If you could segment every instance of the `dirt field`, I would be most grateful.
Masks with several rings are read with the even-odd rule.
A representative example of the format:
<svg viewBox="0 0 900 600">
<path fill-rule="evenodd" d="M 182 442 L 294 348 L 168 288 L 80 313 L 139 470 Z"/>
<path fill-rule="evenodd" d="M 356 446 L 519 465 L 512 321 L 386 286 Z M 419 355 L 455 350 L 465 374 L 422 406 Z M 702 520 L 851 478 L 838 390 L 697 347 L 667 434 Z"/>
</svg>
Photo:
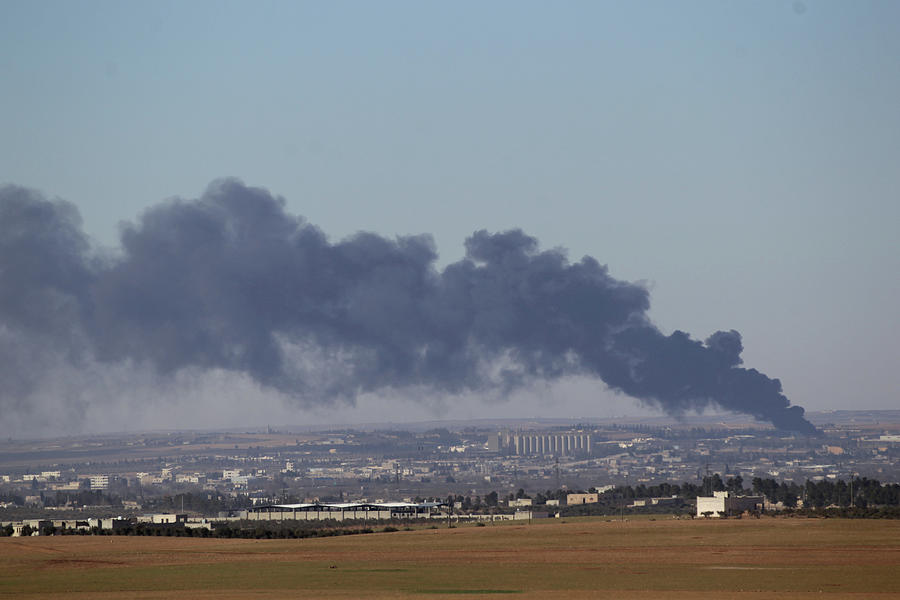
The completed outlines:
<svg viewBox="0 0 900 600">
<path fill-rule="evenodd" d="M 186 538 L 96 537 L 0 538 L 0 598 L 52 598 L 64 592 L 67 598 L 190 598 L 194 600 L 242 598 L 444 598 L 512 596 L 519 598 L 822 598 L 900 598 L 900 521 L 783 519 L 704 521 L 671 520 L 612 522 L 600 519 L 400 532 L 300 540 L 227 540 Z"/>
</svg>

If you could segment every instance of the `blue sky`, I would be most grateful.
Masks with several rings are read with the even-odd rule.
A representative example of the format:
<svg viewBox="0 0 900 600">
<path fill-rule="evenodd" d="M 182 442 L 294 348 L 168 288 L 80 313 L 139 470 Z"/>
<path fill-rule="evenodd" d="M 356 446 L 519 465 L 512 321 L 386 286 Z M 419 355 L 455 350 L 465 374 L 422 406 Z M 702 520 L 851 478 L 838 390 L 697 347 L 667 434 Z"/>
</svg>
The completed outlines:
<svg viewBox="0 0 900 600">
<path fill-rule="evenodd" d="M 475 230 L 521 227 L 548 247 L 568 247 L 572 259 L 592 254 L 620 279 L 645 281 L 652 291 L 652 316 L 663 331 L 682 329 L 701 339 L 718 329 L 737 329 L 744 335 L 744 363 L 781 379 L 791 401 L 810 409 L 899 407 L 900 265 L 896 229 L 900 219 L 900 4 L 893 2 L 300 2 L 61 2 L 0 0 L 0 182 L 24 185 L 76 203 L 94 240 L 115 247 L 119 224 L 169 196 L 196 197 L 216 177 L 233 176 L 286 197 L 288 206 L 337 240 L 362 229 L 386 235 L 432 233 L 444 264 L 462 257 L 462 241 Z M 572 382 L 523 404 L 535 415 L 558 403 L 573 416 L 627 412 L 630 405 L 585 382 Z M 445 406 L 443 416 L 474 416 L 478 407 L 459 412 Z M 351 411 L 314 418 L 354 419 Z"/>
</svg>

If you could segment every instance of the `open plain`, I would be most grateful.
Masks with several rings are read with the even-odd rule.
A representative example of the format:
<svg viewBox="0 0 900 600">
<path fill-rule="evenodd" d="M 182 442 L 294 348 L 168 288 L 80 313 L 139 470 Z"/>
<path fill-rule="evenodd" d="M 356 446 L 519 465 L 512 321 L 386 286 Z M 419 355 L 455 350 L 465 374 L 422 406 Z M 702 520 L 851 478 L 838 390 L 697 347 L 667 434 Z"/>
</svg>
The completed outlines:
<svg viewBox="0 0 900 600">
<path fill-rule="evenodd" d="M 509 596 L 523 598 L 820 598 L 884 598 L 900 596 L 900 521 L 765 518 L 734 520 L 643 520 L 573 519 L 479 527 L 469 526 L 298 540 L 264 540 L 102 536 L 67 536 L 0 539 L 0 598 L 30 599 L 66 597 L 82 599 L 215 598 L 441 598 Z"/>
</svg>

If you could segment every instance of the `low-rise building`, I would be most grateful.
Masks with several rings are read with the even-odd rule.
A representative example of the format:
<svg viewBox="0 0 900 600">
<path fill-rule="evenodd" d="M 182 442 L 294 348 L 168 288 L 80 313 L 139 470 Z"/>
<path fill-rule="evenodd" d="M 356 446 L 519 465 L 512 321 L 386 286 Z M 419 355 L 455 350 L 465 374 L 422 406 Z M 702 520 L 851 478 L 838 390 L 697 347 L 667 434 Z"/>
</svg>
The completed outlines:
<svg viewBox="0 0 900 600">
<path fill-rule="evenodd" d="M 764 497 L 760 496 L 734 496 L 726 491 L 715 492 L 712 497 L 697 497 L 697 511 L 696 515 L 699 517 L 721 517 L 738 514 L 748 511 L 757 510 L 762 508 L 764 504 Z"/>
<path fill-rule="evenodd" d="M 567 505 L 587 504 L 599 502 L 599 495 L 596 493 L 589 493 L 585 494 L 567 494 L 566 501 Z"/>
<path fill-rule="evenodd" d="M 88 519 L 88 522 L 91 526 L 101 530 L 114 530 L 127 529 L 135 524 L 135 519 L 131 518 L 114 517 L 112 518 L 94 518 Z"/>
<path fill-rule="evenodd" d="M 158 524 L 170 524 L 183 523 L 187 521 L 187 514 L 162 513 L 155 514 L 148 514 L 137 517 L 137 523 Z"/>
</svg>

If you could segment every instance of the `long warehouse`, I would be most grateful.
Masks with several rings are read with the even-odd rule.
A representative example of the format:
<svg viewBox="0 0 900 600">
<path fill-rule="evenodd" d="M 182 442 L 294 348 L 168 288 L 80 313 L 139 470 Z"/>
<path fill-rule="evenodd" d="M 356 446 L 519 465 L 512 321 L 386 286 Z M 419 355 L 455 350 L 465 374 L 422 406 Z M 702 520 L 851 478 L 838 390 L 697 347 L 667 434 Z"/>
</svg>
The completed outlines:
<svg viewBox="0 0 900 600">
<path fill-rule="evenodd" d="M 408 503 L 404 502 L 384 503 L 314 503 L 265 505 L 247 509 L 247 520 L 324 520 L 328 519 L 341 520 L 375 520 L 432 518 L 447 515 L 440 509 L 448 505 L 442 502 Z"/>
</svg>

